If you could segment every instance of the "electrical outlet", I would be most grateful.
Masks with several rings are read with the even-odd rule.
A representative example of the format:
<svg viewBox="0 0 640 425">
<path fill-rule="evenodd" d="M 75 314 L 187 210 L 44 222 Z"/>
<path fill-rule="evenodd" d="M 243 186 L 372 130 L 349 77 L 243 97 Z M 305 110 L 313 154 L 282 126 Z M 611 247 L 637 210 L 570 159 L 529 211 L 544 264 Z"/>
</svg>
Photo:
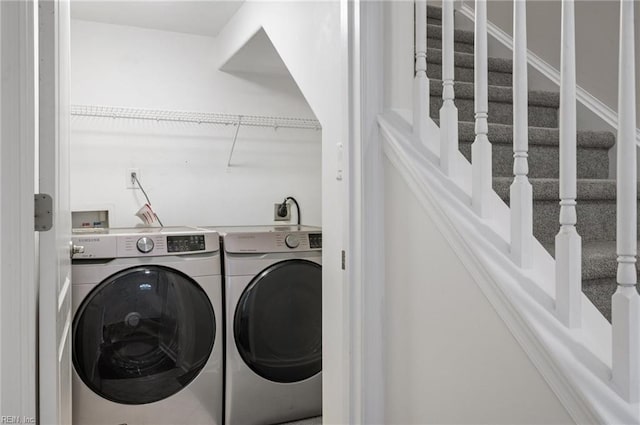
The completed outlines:
<svg viewBox="0 0 640 425">
<path fill-rule="evenodd" d="M 279 215 L 279 209 L 282 204 L 280 203 L 275 203 L 274 206 L 274 221 L 289 221 L 291 217 L 290 218 L 291 214 L 290 205 L 285 203 L 286 213 L 286 215 L 282 216 Z"/>
<path fill-rule="evenodd" d="M 139 168 L 127 168 L 126 173 L 126 188 L 129 189 L 136 189 L 138 186 L 135 180 L 132 176 L 134 172 L 138 179 L 142 178 L 141 177 Z"/>
</svg>

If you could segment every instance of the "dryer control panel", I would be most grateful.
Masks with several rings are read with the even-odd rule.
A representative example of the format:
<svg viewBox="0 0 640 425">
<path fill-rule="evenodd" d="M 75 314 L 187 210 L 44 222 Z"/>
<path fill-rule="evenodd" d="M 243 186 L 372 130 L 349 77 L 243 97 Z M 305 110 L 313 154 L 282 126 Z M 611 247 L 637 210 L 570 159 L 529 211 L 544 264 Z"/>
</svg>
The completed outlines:
<svg viewBox="0 0 640 425">
<path fill-rule="evenodd" d="M 224 248 L 226 252 L 233 253 L 270 253 L 300 251 L 320 251 L 322 248 L 322 233 L 318 231 L 272 231 L 268 232 L 244 232 L 236 233 L 230 232 L 224 235 Z"/>
</svg>

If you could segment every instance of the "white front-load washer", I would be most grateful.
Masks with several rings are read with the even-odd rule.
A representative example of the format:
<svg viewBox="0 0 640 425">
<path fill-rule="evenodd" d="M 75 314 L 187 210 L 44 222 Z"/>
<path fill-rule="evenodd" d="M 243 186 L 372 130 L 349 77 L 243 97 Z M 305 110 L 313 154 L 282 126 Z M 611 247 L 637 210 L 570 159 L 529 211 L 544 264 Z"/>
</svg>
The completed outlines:
<svg viewBox="0 0 640 425">
<path fill-rule="evenodd" d="M 191 228 L 146 229 L 110 229 L 103 233 L 77 233 L 73 235 L 74 253 L 72 267 L 73 327 L 72 331 L 73 373 L 73 423 L 80 425 L 160 425 L 222 425 L 223 375 L 223 324 L 219 235 L 214 231 Z"/>
<path fill-rule="evenodd" d="M 322 411 L 322 234 L 320 228 L 301 226 L 272 226 L 268 227 L 239 227 L 218 229 L 222 236 L 224 256 L 226 327 L 225 425 L 273 424 L 320 415 Z"/>
</svg>

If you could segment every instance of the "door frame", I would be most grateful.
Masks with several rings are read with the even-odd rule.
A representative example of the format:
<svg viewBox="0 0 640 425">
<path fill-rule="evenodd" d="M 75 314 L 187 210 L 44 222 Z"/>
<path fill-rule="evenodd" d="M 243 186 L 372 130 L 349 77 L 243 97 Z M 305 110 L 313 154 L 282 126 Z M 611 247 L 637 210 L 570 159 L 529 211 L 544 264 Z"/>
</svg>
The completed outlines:
<svg viewBox="0 0 640 425">
<path fill-rule="evenodd" d="M 349 336 L 342 349 L 350 354 L 348 384 L 349 392 L 348 409 L 349 417 L 342 422 L 361 425 L 385 423 L 385 324 L 384 314 L 385 282 L 383 156 L 377 119 L 384 107 L 383 51 L 384 39 L 384 0 L 342 0 L 343 44 L 347 52 L 345 65 L 347 82 L 348 112 L 345 118 L 348 135 L 346 145 L 347 159 L 344 164 L 347 181 L 343 213 L 344 232 L 346 239 L 346 273 L 344 285 L 350 290 L 344 296 L 343 305 L 348 305 L 347 326 Z M 336 199 L 322 199 L 327 203 L 334 203 Z"/>
<path fill-rule="evenodd" d="M 346 257 L 345 291 L 341 294 L 348 311 L 344 338 L 337 342 L 348 356 L 347 375 L 330 382 L 340 392 L 344 391 L 343 385 L 347 383 L 348 395 L 345 424 L 384 423 L 384 274 L 383 195 L 380 189 L 382 164 L 376 117 L 382 110 L 382 53 L 380 49 L 383 31 L 381 8 L 383 1 L 341 0 L 341 11 L 344 66 L 348 100 L 345 141 L 346 159 L 343 164 L 346 180 L 343 216 Z M 37 44 L 37 11 L 33 1 L 0 2 L 0 33 L 1 45 L 0 62 L 3 66 L 2 105 L 0 109 L 0 130 L 3 142 L 0 147 L 0 197 L 2 204 L 15 206 L 0 210 L 0 380 L 1 384 L 0 414 L 36 417 L 36 350 L 37 256 L 38 236 L 33 234 L 33 193 L 36 186 L 37 102 Z M 335 203 L 337 199 L 322 199 L 328 203 Z"/>
<path fill-rule="evenodd" d="M 35 421 L 37 410 L 36 388 L 37 276 L 37 255 L 38 237 L 34 230 L 34 193 L 37 183 L 37 81 L 37 8 L 34 1 L 2 1 L 0 5 L 0 61 L 1 65 L 0 135 L 0 198 L 2 207 L 0 214 L 0 415 L 17 417 L 25 423 Z"/>
</svg>

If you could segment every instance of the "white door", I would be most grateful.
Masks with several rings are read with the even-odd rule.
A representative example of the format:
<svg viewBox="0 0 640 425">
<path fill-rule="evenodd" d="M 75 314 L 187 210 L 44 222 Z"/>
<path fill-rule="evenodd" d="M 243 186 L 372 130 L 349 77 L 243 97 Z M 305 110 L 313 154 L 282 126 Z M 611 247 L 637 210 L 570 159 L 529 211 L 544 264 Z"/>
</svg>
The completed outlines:
<svg viewBox="0 0 640 425">
<path fill-rule="evenodd" d="M 39 150 L 39 192 L 51 195 L 53 199 L 53 228 L 40 234 L 39 351 L 39 423 L 43 425 L 55 424 L 64 425 L 71 424 L 71 322 L 71 277 L 70 256 L 71 222 L 69 198 L 69 124 L 70 13 L 68 0 L 40 0 L 39 5 Z"/>
</svg>

